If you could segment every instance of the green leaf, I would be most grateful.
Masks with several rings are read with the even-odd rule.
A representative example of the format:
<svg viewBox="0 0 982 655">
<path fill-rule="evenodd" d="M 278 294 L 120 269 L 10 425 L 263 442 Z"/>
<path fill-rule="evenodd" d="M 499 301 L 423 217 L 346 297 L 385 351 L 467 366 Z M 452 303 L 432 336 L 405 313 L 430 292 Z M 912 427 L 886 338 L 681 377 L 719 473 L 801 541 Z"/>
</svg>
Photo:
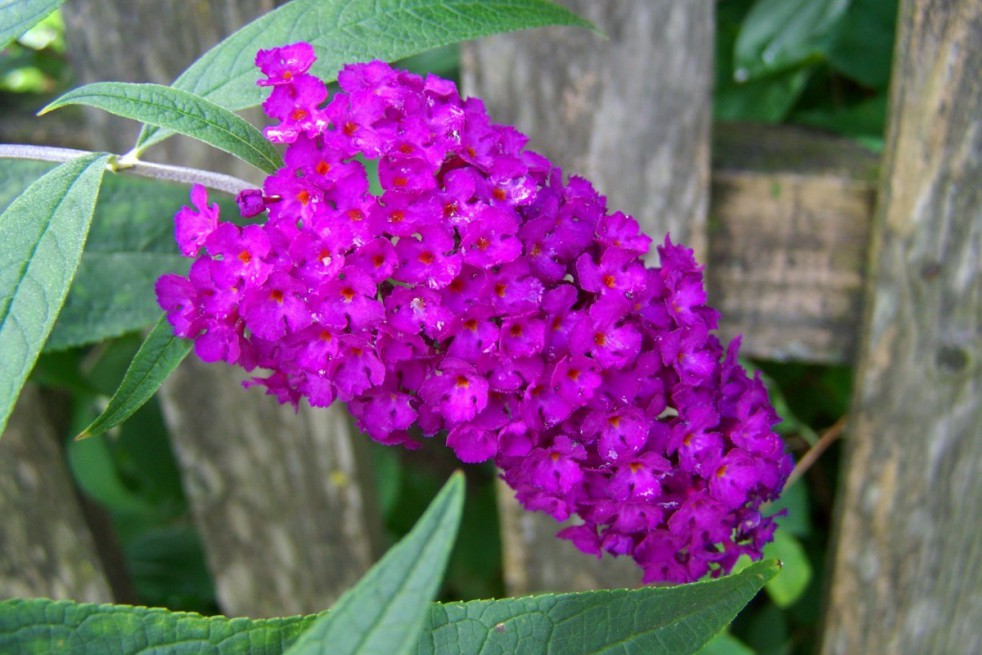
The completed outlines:
<svg viewBox="0 0 982 655">
<path fill-rule="evenodd" d="M 87 85 L 68 92 L 44 108 L 40 114 L 68 105 L 79 104 L 100 108 L 114 114 L 171 130 L 199 140 L 231 154 L 267 173 L 272 173 L 282 166 L 282 159 L 271 143 L 267 141 L 261 132 L 231 111 L 199 96 L 181 89 L 161 85 L 114 82 L 101 82 Z"/>
<path fill-rule="evenodd" d="M 0 0 L 0 49 L 4 48 L 58 8 L 64 0 Z"/>
<path fill-rule="evenodd" d="M 800 541 L 786 530 L 778 529 L 774 535 L 774 540 L 765 546 L 763 556 L 780 560 L 783 564 L 782 574 L 769 581 L 766 586 L 767 593 L 778 607 L 785 608 L 795 603 L 805 591 L 812 577 L 812 567 L 807 555 Z"/>
<path fill-rule="evenodd" d="M 498 601 L 476 601 L 435 606 L 431 611 L 429 639 L 420 644 L 417 655 L 441 653 L 561 653 L 565 655 L 590 655 L 626 653 L 663 653 L 675 655 L 694 653 L 723 629 L 737 613 L 780 568 L 774 561 L 753 564 L 740 573 L 716 580 L 672 587 L 649 587 L 627 590 L 610 590 L 568 594 L 549 594 Z"/>
<path fill-rule="evenodd" d="M 631 653 L 664 653 L 674 655 L 692 654 L 719 632 L 780 568 L 774 561 L 755 563 L 736 575 L 690 585 L 543 595 L 519 598 L 429 605 L 428 622 L 416 644 L 416 654 L 445 653 L 468 655 L 483 653 L 560 653 L 568 655 Z M 151 652 L 166 655 L 207 653 L 265 655 L 281 654 L 318 616 L 258 620 L 211 617 L 153 609 L 38 599 L 0 601 L 0 652 L 14 655 L 47 652 L 69 652 L 75 655 L 126 655 Z M 383 603 L 386 597 L 380 593 L 375 602 Z"/>
<path fill-rule="evenodd" d="M 22 386 L 34 364 L 63 304 L 79 262 L 94 210 L 96 200 L 109 155 L 93 154 L 61 165 L 37 180 L 0 215 L 0 316 L 0 433 L 4 427 Z"/>
<path fill-rule="evenodd" d="M 333 655 L 377 654 L 382 655 L 403 655 L 410 653 L 426 623 L 429 602 L 437 592 L 459 527 L 464 497 L 464 477 L 459 471 L 453 475 L 408 535 L 385 555 L 356 586 L 343 595 L 329 613 L 320 619 L 287 651 L 287 655 L 318 655 L 329 651 Z"/>
<path fill-rule="evenodd" d="M 726 632 L 719 635 L 698 651 L 698 655 L 755 655 L 753 650 L 730 633 Z"/>
<path fill-rule="evenodd" d="M 717 86 L 714 102 L 714 118 L 719 121 L 779 122 L 785 119 L 805 88 L 811 73 L 809 67 L 785 71 L 768 77 L 741 82 L 729 81 Z"/>
<path fill-rule="evenodd" d="M 211 49 L 190 66 L 172 85 L 176 88 L 186 90 L 233 110 L 258 105 L 267 93 L 255 85 L 260 74 L 253 64 L 257 51 L 300 41 L 310 42 L 319 56 L 311 73 L 331 82 L 344 64 L 375 59 L 392 60 L 410 56 L 440 46 L 501 32 L 551 25 L 569 25 L 593 28 L 590 23 L 562 7 L 546 0 L 293 0 L 247 25 Z M 167 137 L 170 133 L 145 127 L 138 140 L 137 150 L 141 151 Z"/>
<path fill-rule="evenodd" d="M 797 66 L 809 60 L 816 60 L 823 57 L 852 0 L 758 0 L 744 20 L 735 47 L 735 78 L 739 81 L 747 81 Z"/>
<path fill-rule="evenodd" d="M 193 344 L 192 340 L 182 339 L 174 336 L 172 327 L 163 315 L 143 343 L 126 372 L 118 389 L 101 415 L 96 419 L 76 438 L 81 439 L 101 434 L 124 421 L 149 400 L 167 377 L 188 354 Z"/>
<path fill-rule="evenodd" d="M 768 516 L 777 514 L 786 510 L 787 514 L 780 516 L 776 519 L 781 531 L 786 531 L 795 536 L 803 538 L 809 536 L 813 529 L 810 516 L 812 511 L 808 493 L 808 487 L 805 481 L 800 478 L 796 481 L 783 489 L 779 498 L 765 505 L 762 511 Z"/>
<path fill-rule="evenodd" d="M 75 655 L 134 655 L 152 652 L 158 655 L 278 655 L 316 620 L 316 616 L 258 620 L 206 617 L 196 614 L 118 605 L 77 604 L 69 601 L 54 601 L 46 599 L 16 600 L 0 601 L 0 652 L 11 655 L 34 655 L 38 653 L 71 653 Z"/>
<path fill-rule="evenodd" d="M 153 324 L 160 314 L 154 290 L 155 281 L 167 272 L 187 273 L 188 260 L 179 255 L 150 252 L 103 252 L 95 250 L 83 254 L 81 264 L 62 312 L 45 347 L 46 353 L 92 343 L 144 328 Z"/>
<path fill-rule="evenodd" d="M 158 509 L 148 502 L 126 484 L 119 472 L 114 460 L 110 445 L 105 438 L 96 438 L 82 442 L 74 441 L 67 445 L 67 462 L 80 489 L 89 497 L 118 513 L 152 516 L 158 513 Z"/>
<path fill-rule="evenodd" d="M 717 5 L 717 29 L 715 67 L 714 119 L 721 121 L 738 122 L 742 121 L 775 122 L 784 120 L 806 87 L 811 71 L 809 66 L 786 70 L 758 79 L 748 80 L 744 70 L 737 79 L 735 73 L 734 51 L 741 28 L 752 5 L 751 0 L 731 0 Z"/>
<path fill-rule="evenodd" d="M 857 140 L 865 147 L 876 152 L 882 152 L 885 132 L 888 98 L 888 92 L 884 91 L 850 106 L 830 110 L 816 109 L 795 114 L 790 118 L 795 122 L 832 131 Z"/>
<path fill-rule="evenodd" d="M 851 6 L 843 19 L 841 28 L 828 53 L 830 62 L 836 70 L 871 88 L 885 91 L 889 84 L 899 1 L 893 0 L 852 0 Z"/>
</svg>

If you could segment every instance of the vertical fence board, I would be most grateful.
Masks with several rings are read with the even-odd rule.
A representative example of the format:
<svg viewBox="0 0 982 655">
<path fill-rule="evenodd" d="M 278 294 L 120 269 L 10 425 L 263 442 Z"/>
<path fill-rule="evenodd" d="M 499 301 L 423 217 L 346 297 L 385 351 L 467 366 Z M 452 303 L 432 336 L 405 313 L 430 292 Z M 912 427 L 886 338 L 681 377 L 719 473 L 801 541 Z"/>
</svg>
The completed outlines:
<svg viewBox="0 0 982 655">
<path fill-rule="evenodd" d="M 563 167 L 565 173 L 586 176 L 608 200 L 609 206 L 634 215 L 657 242 L 667 232 L 703 253 L 706 245 L 704 225 L 708 200 L 711 66 L 713 47 L 713 2 L 677 2 L 673 0 L 567 0 L 562 3 L 595 23 L 610 39 L 582 30 L 551 28 L 484 39 L 465 49 L 464 65 L 466 90 L 483 98 L 494 121 L 513 124 L 530 136 L 530 146 Z M 508 592 L 555 591 L 636 584 L 641 577 L 631 561 L 605 559 L 599 562 L 580 553 L 570 544 L 553 538 L 560 526 L 546 516 L 522 512 L 508 489 L 500 495 Z"/>
<path fill-rule="evenodd" d="M 907 0 L 902 3 L 886 160 L 874 230 L 865 340 L 861 353 L 842 495 L 823 651 L 828 654 L 865 653 L 982 653 L 982 546 L 978 524 L 982 511 L 982 135 L 982 5 L 976 0 Z"/>
<path fill-rule="evenodd" d="M 40 395 L 34 385 L 28 385 L 22 393 L 0 441 L 0 536 L 0 599 L 10 598 L 47 597 L 88 602 L 112 602 L 113 595 L 92 534 L 84 519 L 71 476 L 64 462 L 54 429 L 46 418 Z"/>
<path fill-rule="evenodd" d="M 315 612 L 327 608 L 368 569 L 379 552 L 381 531 L 365 449 L 365 438 L 354 432 L 341 403 L 325 409 L 283 407 L 257 389 L 242 390 L 240 372 L 222 364 L 208 365 L 189 358 L 162 388 L 163 407 L 184 476 L 184 483 L 214 578 L 220 606 L 228 615 L 266 617 Z"/>
</svg>

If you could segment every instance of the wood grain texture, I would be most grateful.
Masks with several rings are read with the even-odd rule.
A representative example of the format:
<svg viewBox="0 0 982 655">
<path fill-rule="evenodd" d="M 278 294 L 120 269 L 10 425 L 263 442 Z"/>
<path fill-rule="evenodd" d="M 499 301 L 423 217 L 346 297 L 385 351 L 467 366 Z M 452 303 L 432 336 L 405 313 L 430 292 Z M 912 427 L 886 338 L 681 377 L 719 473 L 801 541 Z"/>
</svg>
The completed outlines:
<svg viewBox="0 0 982 655">
<path fill-rule="evenodd" d="M 767 359 L 836 363 L 852 362 L 861 319 L 869 233 L 876 193 L 877 157 L 849 141 L 826 134 L 788 126 L 717 125 L 714 138 L 707 283 L 710 304 L 722 313 L 721 334 L 726 341 L 742 333 L 744 355 Z"/>
<path fill-rule="evenodd" d="M 875 224 L 868 306 L 843 486 L 823 653 L 916 653 L 965 654 L 982 652 L 982 541 L 979 537 L 982 510 L 982 152 L 982 5 L 976 0 L 906 0 L 902 2 L 884 175 Z"/>
<path fill-rule="evenodd" d="M 483 97 L 494 122 L 512 124 L 531 137 L 530 146 L 564 168 L 565 174 L 587 177 L 608 200 L 609 207 L 633 214 L 649 234 L 662 235 L 670 231 L 676 241 L 684 241 L 702 255 L 705 250 L 705 218 L 708 205 L 710 112 L 713 39 L 713 3 L 666 0 L 566 0 L 561 3 L 595 23 L 608 37 L 570 28 L 550 28 L 483 39 L 464 49 L 464 82 L 467 93 Z M 594 560 L 553 536 L 561 526 L 545 515 L 527 513 L 520 509 L 507 488 L 500 490 L 506 584 L 509 594 L 631 586 L 640 582 L 640 571 L 628 560 Z"/>
<path fill-rule="evenodd" d="M 87 602 L 112 602 L 113 595 L 92 535 L 86 522 L 53 428 L 47 419 L 40 395 L 32 384 L 24 388 L 0 441 L 0 546 L 0 599 L 12 598 L 46 597 Z"/>
<path fill-rule="evenodd" d="M 301 408 L 297 413 L 256 389 L 242 390 L 240 371 L 224 365 L 205 365 L 192 356 L 179 367 L 161 390 L 163 408 L 183 475 L 185 489 L 202 539 L 223 613 L 235 616 L 269 617 L 314 612 L 327 608 L 370 567 L 379 553 L 381 529 L 368 462 L 364 461 L 365 437 L 354 432 L 341 403 L 326 409 Z"/>
<path fill-rule="evenodd" d="M 675 241 L 683 241 L 703 254 L 705 217 L 708 205 L 710 110 L 713 40 L 713 2 L 678 2 L 674 0 L 565 0 L 560 3 L 595 23 L 608 37 L 578 28 L 547 28 L 481 39 L 464 50 L 464 85 L 467 92 L 482 97 L 494 122 L 513 124 L 530 137 L 530 147 L 548 157 L 568 174 L 587 177 L 608 200 L 609 207 L 634 215 L 648 234 L 662 235 L 670 231 Z"/>
<path fill-rule="evenodd" d="M 66 45 L 77 85 L 100 81 L 145 82 L 169 84 L 199 56 L 226 36 L 255 18 L 282 4 L 282 0 L 130 0 L 73 0 L 62 5 L 65 26 Z M 145 156 L 146 160 L 217 170 L 258 182 L 263 178 L 258 171 L 226 154 L 187 137 L 176 136 L 149 149 Z M 97 109 L 85 108 L 84 113 L 89 140 L 95 148 L 120 153 L 127 152 L 135 142 L 140 126 L 136 122 L 117 117 Z M 262 113 L 254 110 L 244 115 L 255 125 Z"/>
</svg>

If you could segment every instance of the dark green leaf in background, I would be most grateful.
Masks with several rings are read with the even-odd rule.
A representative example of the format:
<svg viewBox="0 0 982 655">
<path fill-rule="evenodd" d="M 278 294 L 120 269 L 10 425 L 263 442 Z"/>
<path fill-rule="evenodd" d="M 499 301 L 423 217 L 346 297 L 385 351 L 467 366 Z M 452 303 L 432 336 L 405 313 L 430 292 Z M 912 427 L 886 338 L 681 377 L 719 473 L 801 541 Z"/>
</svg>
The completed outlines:
<svg viewBox="0 0 982 655">
<path fill-rule="evenodd" d="M 13 159 L 0 159 L 0 211 L 5 210 L 9 204 L 21 194 L 35 181 L 41 176 L 55 168 L 56 164 L 38 161 Z"/>
<path fill-rule="evenodd" d="M 89 229 L 99 189 L 109 156 L 102 154 L 93 154 L 61 165 L 37 180 L 0 215 L 0 304 L 0 432 L 4 426 L 15 401 L 51 330 L 64 301 L 78 265 Z"/>
<path fill-rule="evenodd" d="M 50 14 L 61 5 L 64 0 L 0 0 L 0 49 L 4 48 L 12 41 L 22 35 Z"/>
<path fill-rule="evenodd" d="M 784 120 L 798 100 L 808 81 L 811 71 L 807 68 L 788 70 L 766 77 L 743 82 L 728 82 L 717 87 L 717 91 L 714 100 L 714 116 L 715 120 L 737 122 L 744 121 L 774 123 Z"/>
<path fill-rule="evenodd" d="M 887 90 L 890 78 L 893 47 L 899 0 L 852 0 L 851 5 L 844 17 L 837 36 L 829 49 L 828 56 L 833 67 L 843 74 L 868 87 L 879 90 Z"/>
<path fill-rule="evenodd" d="M 775 533 L 773 541 L 764 547 L 764 557 L 778 559 L 783 563 L 782 574 L 769 581 L 766 586 L 766 592 L 778 607 L 785 608 L 793 604 L 800 598 L 807 588 L 812 576 L 812 568 L 808 557 L 800 541 L 788 531 L 779 529 Z"/>
<path fill-rule="evenodd" d="M 151 252 L 101 252 L 97 250 L 84 253 L 80 268 L 62 313 L 45 348 L 49 351 L 91 343 L 143 328 L 153 323 L 160 313 L 154 292 L 154 285 L 159 276 L 168 272 L 186 273 L 188 260 L 180 256 Z M 168 217 L 162 216 L 160 221 L 166 221 Z"/>
<path fill-rule="evenodd" d="M 412 651 L 426 623 L 428 604 L 436 595 L 457 534 L 464 500 L 464 477 L 459 471 L 453 475 L 409 534 L 386 554 L 354 587 L 343 595 L 329 613 L 321 618 L 288 650 L 287 655 L 318 655 L 329 652 L 333 655 L 404 655 Z"/>
<path fill-rule="evenodd" d="M 674 587 L 647 587 L 629 590 L 600 591 L 430 605 L 427 624 L 414 650 L 418 654 L 478 655 L 484 653 L 588 655 L 611 654 L 645 655 L 652 653 L 683 655 L 695 652 L 715 636 L 778 570 L 776 563 L 767 561 L 751 565 L 740 573 L 710 581 Z M 15 655 L 66 651 L 75 655 L 129 655 L 151 651 L 158 655 L 238 654 L 271 655 L 282 653 L 317 617 L 256 620 L 210 617 L 152 609 L 37 599 L 0 601 L 0 652 Z"/>
<path fill-rule="evenodd" d="M 795 122 L 835 132 L 855 139 L 862 145 L 875 152 L 882 152 L 884 141 L 888 98 L 887 91 L 883 91 L 874 96 L 849 106 L 830 110 L 809 110 L 798 112 L 793 117 Z"/>
<path fill-rule="evenodd" d="M 315 47 L 319 59 L 311 71 L 326 81 L 333 81 L 342 65 L 375 59 L 394 60 L 453 43 L 496 33 L 548 25 L 569 25 L 591 27 L 590 23 L 560 6 L 546 0 L 293 0 L 247 25 L 204 54 L 173 83 L 175 88 L 191 92 L 232 110 L 258 105 L 267 93 L 254 84 L 260 75 L 254 64 L 256 51 L 306 40 Z M 136 148 L 141 151 L 170 134 L 165 131 L 144 127 Z"/>
<path fill-rule="evenodd" d="M 698 655 L 755 655 L 754 651 L 731 634 L 724 633 L 719 635 L 698 651 Z"/>
<path fill-rule="evenodd" d="M 738 81 L 748 81 L 799 65 L 811 59 L 822 57 L 834 38 L 851 0 L 758 0 L 743 22 L 735 47 L 735 76 Z"/>
<path fill-rule="evenodd" d="M 66 449 L 67 461 L 77 483 L 86 496 L 119 513 L 139 515 L 151 515 L 155 513 L 156 508 L 133 489 L 129 487 L 119 474 L 114 459 L 110 442 L 104 438 L 96 438 L 81 442 L 70 442 Z"/>
<path fill-rule="evenodd" d="M 140 348 L 130 365 L 120 386 L 101 415 L 86 428 L 77 438 L 82 439 L 100 434 L 123 422 L 150 399 L 163 382 L 192 349 L 193 341 L 174 336 L 173 329 L 165 317 L 161 317 Z"/>
<path fill-rule="evenodd" d="M 714 119 L 721 121 L 734 121 L 777 122 L 785 119 L 801 95 L 811 75 L 810 67 L 798 67 L 784 70 L 756 79 L 747 79 L 746 71 L 737 80 L 734 52 L 738 38 L 754 4 L 752 0 L 730 0 L 718 4 L 715 66 Z"/>
<path fill-rule="evenodd" d="M 163 85 L 114 82 L 101 82 L 86 85 L 66 93 L 43 109 L 42 114 L 67 105 L 79 104 L 96 107 L 117 115 L 174 131 L 199 140 L 231 154 L 267 173 L 272 173 L 282 166 L 282 160 L 278 152 L 259 130 L 231 111 L 189 92 Z"/>
</svg>

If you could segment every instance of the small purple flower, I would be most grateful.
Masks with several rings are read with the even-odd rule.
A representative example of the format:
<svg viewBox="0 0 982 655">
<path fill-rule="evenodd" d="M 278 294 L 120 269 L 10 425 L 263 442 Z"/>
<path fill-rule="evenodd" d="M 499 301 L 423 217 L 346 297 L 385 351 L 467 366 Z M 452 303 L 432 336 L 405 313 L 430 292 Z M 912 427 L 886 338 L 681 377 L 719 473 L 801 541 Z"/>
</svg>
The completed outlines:
<svg viewBox="0 0 982 655">
<path fill-rule="evenodd" d="M 301 42 L 292 45 L 259 51 L 256 56 L 255 63 L 267 78 L 256 83 L 261 86 L 289 84 L 296 76 L 307 72 L 316 59 L 313 47 L 309 44 Z"/>
<path fill-rule="evenodd" d="M 461 360 L 446 360 L 441 368 L 423 383 L 419 391 L 421 400 L 437 409 L 453 424 L 471 420 L 488 405 L 488 382 L 478 375 L 474 367 Z"/>
<path fill-rule="evenodd" d="M 219 208 L 217 204 L 208 205 L 206 189 L 201 185 L 197 184 L 192 187 L 191 194 L 191 199 L 195 209 L 184 207 L 175 215 L 175 236 L 181 252 L 184 256 L 194 257 L 217 226 L 219 217 Z"/>
</svg>

